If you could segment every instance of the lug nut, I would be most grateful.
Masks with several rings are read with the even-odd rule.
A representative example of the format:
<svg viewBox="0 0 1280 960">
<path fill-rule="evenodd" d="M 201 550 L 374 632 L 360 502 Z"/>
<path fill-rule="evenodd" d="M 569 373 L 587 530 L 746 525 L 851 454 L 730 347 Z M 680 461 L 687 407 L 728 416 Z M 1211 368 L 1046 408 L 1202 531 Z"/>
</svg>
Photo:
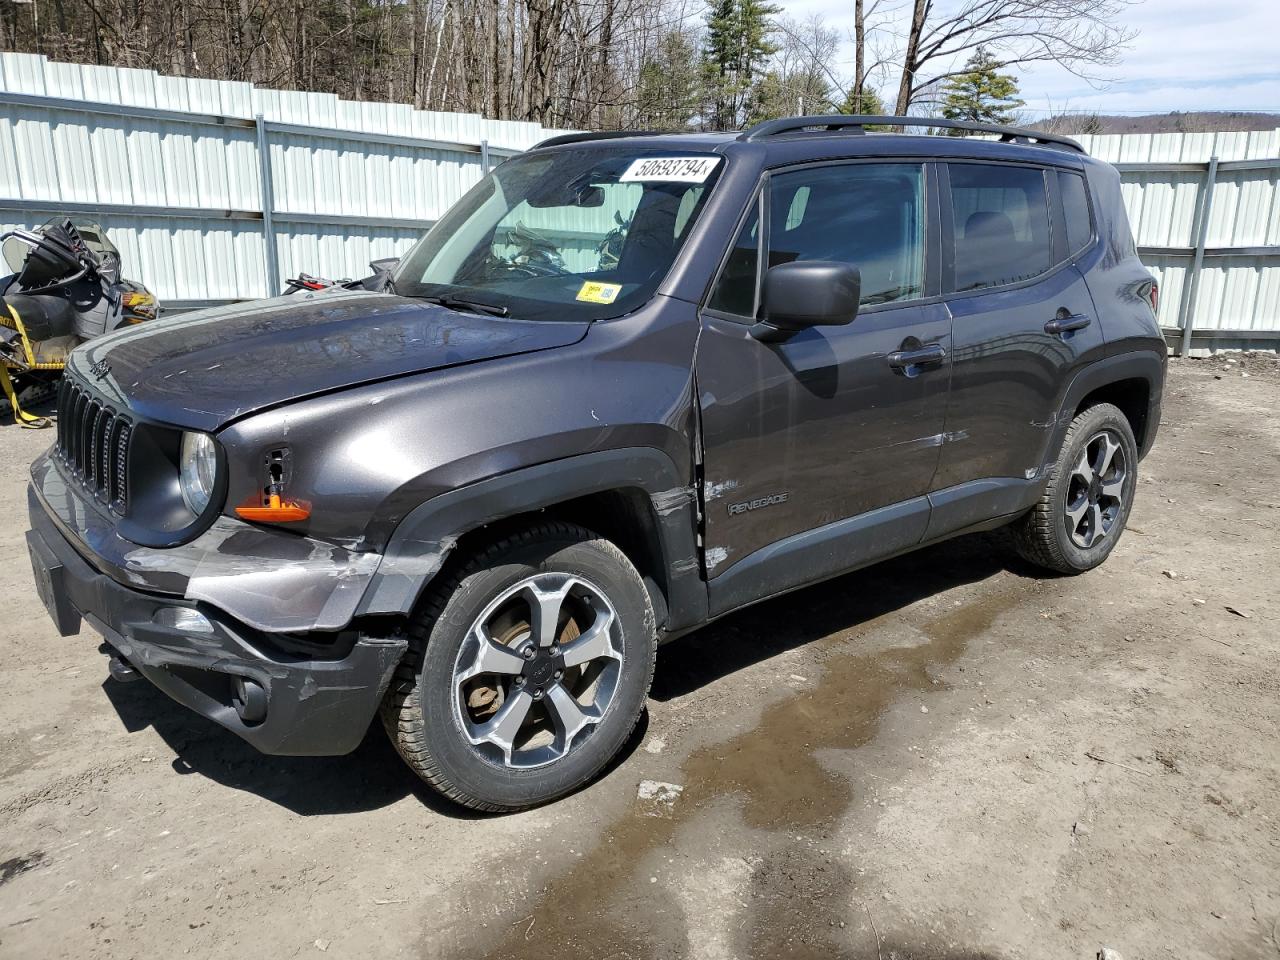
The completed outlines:
<svg viewBox="0 0 1280 960">
<path fill-rule="evenodd" d="M 562 678 L 563 674 L 563 670 L 557 670 L 554 674 L 554 679 L 558 681 Z"/>
<path fill-rule="evenodd" d="M 553 644 L 550 648 L 550 655 L 554 656 L 559 654 L 559 648 L 558 644 Z"/>
<path fill-rule="evenodd" d="M 531 646 L 523 648 L 522 655 L 525 660 L 529 660 L 533 659 L 535 652 L 534 648 Z"/>
<path fill-rule="evenodd" d="M 533 699 L 538 700 L 542 699 L 543 695 L 543 691 L 540 689 L 536 689 L 533 694 Z"/>
<path fill-rule="evenodd" d="M 515 687 L 520 688 L 524 686 L 525 682 L 525 678 L 522 676 L 517 676 L 513 682 Z"/>
</svg>

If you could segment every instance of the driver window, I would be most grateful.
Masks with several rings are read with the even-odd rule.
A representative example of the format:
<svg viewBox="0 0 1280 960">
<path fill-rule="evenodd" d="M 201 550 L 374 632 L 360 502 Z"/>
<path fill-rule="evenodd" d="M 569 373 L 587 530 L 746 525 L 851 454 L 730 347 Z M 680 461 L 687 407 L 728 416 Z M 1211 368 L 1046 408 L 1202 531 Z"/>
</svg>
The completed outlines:
<svg viewBox="0 0 1280 960">
<path fill-rule="evenodd" d="M 925 256 L 923 166 L 910 163 L 833 164 L 772 176 L 769 181 L 769 267 L 798 260 L 825 260 L 852 263 L 861 271 L 863 307 L 923 297 Z M 708 303 L 709 309 L 744 317 L 753 317 L 757 302 L 757 214 L 752 212 L 741 230 Z"/>
<path fill-rule="evenodd" d="M 645 189 L 641 183 L 610 183 L 597 186 L 603 196 L 603 203 L 594 207 L 534 207 L 526 201 L 519 202 L 499 221 L 494 230 L 491 251 L 495 258 L 531 268 L 543 267 L 574 274 L 609 272 L 617 269 L 632 221 Z"/>
<path fill-rule="evenodd" d="M 876 163 L 872 164 L 843 164 L 807 169 L 770 178 L 770 210 L 769 267 L 793 261 L 820 260 L 851 263 L 860 269 L 862 281 L 861 303 L 865 306 L 917 298 L 923 295 L 924 263 L 924 173 L 920 164 Z"/>
</svg>

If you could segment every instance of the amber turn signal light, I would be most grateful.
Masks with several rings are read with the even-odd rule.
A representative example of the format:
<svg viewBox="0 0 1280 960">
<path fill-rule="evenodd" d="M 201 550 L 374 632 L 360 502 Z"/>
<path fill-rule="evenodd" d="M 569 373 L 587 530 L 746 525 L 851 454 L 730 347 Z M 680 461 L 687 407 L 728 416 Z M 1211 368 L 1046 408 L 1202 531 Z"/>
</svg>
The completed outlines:
<svg viewBox="0 0 1280 960">
<path fill-rule="evenodd" d="M 243 519 L 252 521 L 276 523 L 295 522 L 307 519 L 311 511 L 309 505 L 282 499 L 278 493 L 271 493 L 265 504 L 239 506 L 235 508 L 236 514 Z"/>
</svg>

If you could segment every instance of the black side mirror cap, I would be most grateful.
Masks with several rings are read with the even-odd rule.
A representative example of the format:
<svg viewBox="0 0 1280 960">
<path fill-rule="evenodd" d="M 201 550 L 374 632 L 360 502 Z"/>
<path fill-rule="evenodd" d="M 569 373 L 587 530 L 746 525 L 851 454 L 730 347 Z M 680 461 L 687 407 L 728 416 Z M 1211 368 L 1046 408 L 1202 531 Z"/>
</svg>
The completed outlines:
<svg viewBox="0 0 1280 960">
<path fill-rule="evenodd" d="M 847 325 L 856 317 L 860 301 L 861 280 L 859 268 L 849 263 L 831 261 L 795 261 L 770 267 L 764 278 L 762 320 L 752 328 L 752 335 L 761 340 L 781 339 L 795 332 L 815 326 Z"/>
</svg>

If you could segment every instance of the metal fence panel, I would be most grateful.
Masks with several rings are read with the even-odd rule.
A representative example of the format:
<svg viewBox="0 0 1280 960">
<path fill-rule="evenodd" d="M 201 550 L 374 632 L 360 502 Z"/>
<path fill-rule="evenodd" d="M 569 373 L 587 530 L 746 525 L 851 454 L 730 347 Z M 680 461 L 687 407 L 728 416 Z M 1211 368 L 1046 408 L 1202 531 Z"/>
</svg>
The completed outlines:
<svg viewBox="0 0 1280 960">
<path fill-rule="evenodd" d="M 35 55 L 0 53 L 0 227 L 33 226 L 60 212 L 100 218 L 123 254 L 127 274 L 143 279 L 168 304 L 264 297 L 280 289 L 271 279 L 306 272 L 338 278 L 366 275 L 369 260 L 402 253 L 481 176 L 486 153 L 500 159 L 560 132 L 529 123 L 487 120 L 477 115 L 417 111 L 405 105 L 342 101 L 333 95 L 258 89 L 248 84 L 161 76 L 149 71 L 54 63 Z M 265 212 L 259 117 L 268 159 L 270 206 Z"/>
<path fill-rule="evenodd" d="M 260 89 L 244 83 L 161 76 L 149 71 L 55 63 L 35 55 L 2 53 L 0 71 L 0 226 L 33 226 L 60 212 L 99 218 L 123 253 L 127 274 L 144 280 L 167 303 L 181 305 L 264 296 L 279 290 L 278 279 L 303 271 L 338 278 L 365 275 L 369 260 L 400 254 L 481 176 L 485 159 L 506 157 L 558 132 L 529 123 L 487 120 L 477 115 L 417 111 L 406 105 L 344 101 L 327 94 Z M 1122 193 L 1143 258 L 1161 284 L 1160 323 L 1171 331 L 1190 323 L 1196 333 L 1227 340 L 1263 336 L 1280 343 L 1280 130 L 1270 131 L 1081 136 L 1084 148 L 1121 169 Z M 611 226 L 601 211 L 600 231 L 582 239 L 583 257 Z M 555 231 L 554 215 L 539 210 L 528 225 Z M 1208 221 L 1200 228 L 1207 193 Z"/>
<path fill-rule="evenodd" d="M 1168 329 L 1180 328 L 1189 316 L 1194 330 L 1220 334 L 1220 340 L 1240 339 L 1231 335 L 1274 334 L 1273 341 L 1280 341 L 1280 130 L 1262 131 L 1142 135 L 1080 136 L 1081 143 L 1092 155 L 1120 165 L 1123 179 L 1122 193 L 1143 258 L 1161 284 L 1160 321 Z M 1191 282 L 1198 230 L 1198 212 L 1203 200 L 1211 159 L 1217 158 L 1198 280 Z M 1171 164 L 1195 165 L 1189 169 L 1160 169 Z"/>
</svg>

